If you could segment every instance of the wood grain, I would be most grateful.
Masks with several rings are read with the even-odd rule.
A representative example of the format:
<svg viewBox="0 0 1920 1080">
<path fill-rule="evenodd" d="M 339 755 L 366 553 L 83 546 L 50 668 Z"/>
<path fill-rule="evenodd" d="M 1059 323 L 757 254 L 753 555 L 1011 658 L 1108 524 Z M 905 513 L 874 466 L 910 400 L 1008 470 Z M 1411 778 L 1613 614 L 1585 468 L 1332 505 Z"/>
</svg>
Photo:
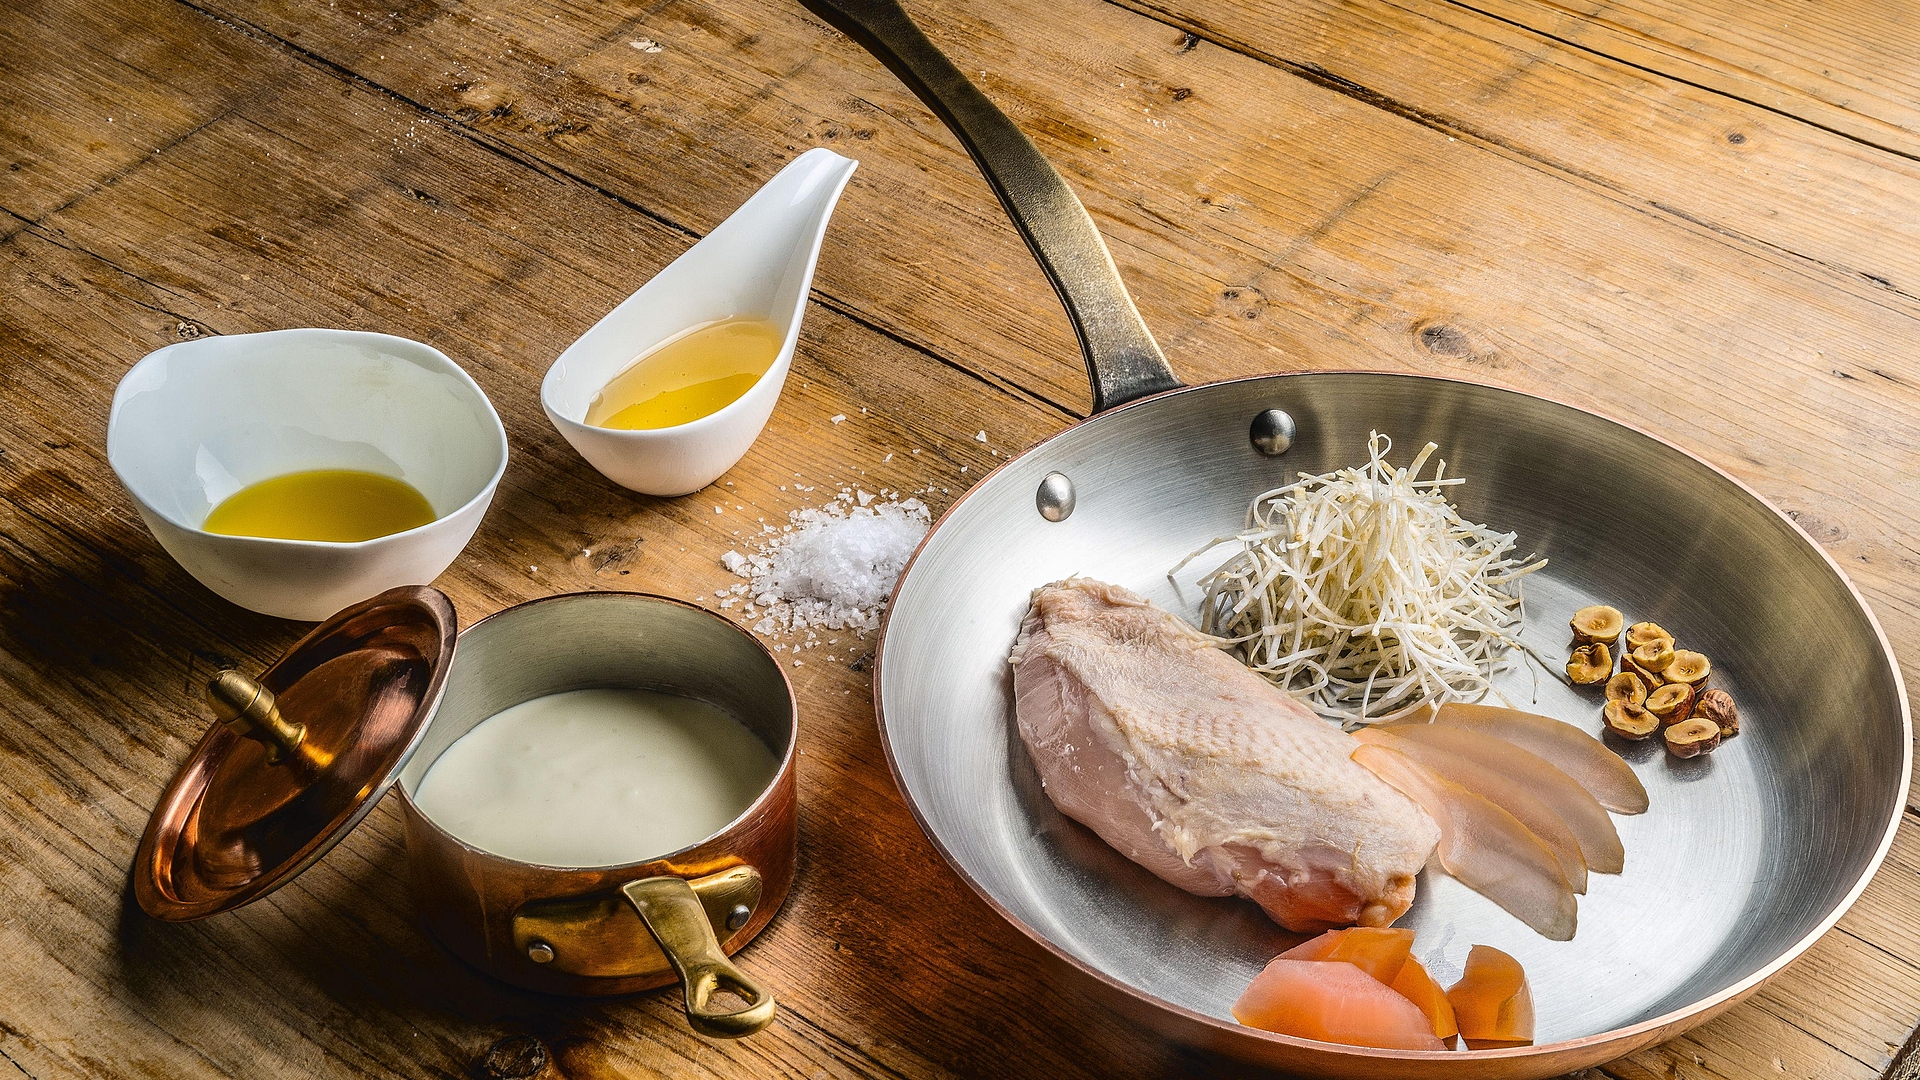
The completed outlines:
<svg viewBox="0 0 1920 1080">
<path fill-rule="evenodd" d="M 1314 2 L 1282 8 L 1240 0 L 1125 0 L 1131 6 L 1343 94 L 1354 96 L 1453 137 L 1482 144 L 1532 167 L 1598 188 L 1649 213 L 1695 223 L 1740 246 L 1772 251 L 1912 297 L 1920 280 L 1911 246 L 1874 235 L 1885 218 L 1905 218 L 1920 165 L 1911 151 L 1871 142 L 1634 62 L 1631 50 L 1614 49 L 1608 17 L 1582 18 L 1554 5 L 1521 0 L 1485 8 L 1442 0 Z M 1748 24 L 1763 22 L 1774 5 L 1746 5 Z M 1813 191 L 1846 191 L 1844 199 L 1806 198 Z"/>
<path fill-rule="evenodd" d="M 1475 0 L 1468 6 L 1621 61 L 1786 115 L 1907 157 L 1920 156 L 1920 79 L 1911 60 L 1920 48 L 1920 28 L 1900 4 L 1798 5 L 1737 3 L 1726 0 L 1680 3 L 1646 0 L 1562 4 L 1537 0 Z"/>
<path fill-rule="evenodd" d="M 300 628 L 232 608 L 191 581 L 149 539 L 104 462 L 105 402 L 129 363 L 180 337 L 313 324 L 381 329 L 431 342 L 471 370 L 503 415 L 515 457 L 476 542 L 441 581 L 466 619 L 567 588 L 635 588 L 700 599 L 731 584 L 716 555 L 847 483 L 920 492 L 941 507 L 981 473 L 1085 411 L 1086 393 L 1067 329 L 1042 279 L 953 141 L 875 63 L 806 15 L 768 0 L 313 5 L 282 0 L 38 0 L 0 24 L 0 281 L 0 688 L 0 949 L 0 1052 L 29 1076 L 464 1076 L 502 1034 L 534 1034 L 552 1051 L 543 1076 L 1233 1075 L 1232 1067 L 1166 1046 L 1086 1001 L 949 874 L 905 812 L 880 756 L 860 647 L 800 668 L 803 868 L 787 910 L 742 957 L 781 994 L 785 1018 L 763 1038 L 719 1045 L 686 1034 L 671 993 L 589 1004 L 516 993 L 462 967 L 416 929 L 405 895 L 397 811 L 383 806 L 334 853 L 270 900 L 209 923 L 162 928 L 128 912 L 125 869 L 152 801 L 203 726 L 196 682 L 219 663 L 265 666 Z M 915 8 L 931 34 L 1038 138 L 1092 208 L 1178 370 L 1193 379 L 1313 366 L 1385 367 L 1485 377 L 1627 416 L 1730 469 L 1792 512 L 1849 567 L 1910 664 L 1920 637 L 1920 362 L 1914 359 L 1916 177 L 1893 132 L 1864 137 L 1815 106 L 1909 128 L 1896 107 L 1909 74 L 1890 53 L 1815 33 L 1787 45 L 1717 7 L 1642 12 L 1638 33 L 1692 25 L 1685 47 L 1737 73 L 1770 53 L 1875 93 L 1845 98 L 1808 83 L 1769 105 L 1674 68 L 1615 55 L 1622 13 L 1451 5 L 1305 4 L 1284 20 L 1258 5 L 971 2 Z M 538 377 L 570 338 L 714 225 L 788 159 L 815 144 L 862 159 L 827 242 L 794 376 L 765 437 L 720 486 L 677 501 L 635 497 L 586 470 L 539 413 Z M 1684 1038 L 1605 1068 L 1612 1077 L 1873 1076 L 1920 1012 L 1920 820 L 1909 814 L 1887 867 L 1839 928 L 1750 1002 Z M 1846 2 L 1829 25 L 1883 17 Z"/>
</svg>

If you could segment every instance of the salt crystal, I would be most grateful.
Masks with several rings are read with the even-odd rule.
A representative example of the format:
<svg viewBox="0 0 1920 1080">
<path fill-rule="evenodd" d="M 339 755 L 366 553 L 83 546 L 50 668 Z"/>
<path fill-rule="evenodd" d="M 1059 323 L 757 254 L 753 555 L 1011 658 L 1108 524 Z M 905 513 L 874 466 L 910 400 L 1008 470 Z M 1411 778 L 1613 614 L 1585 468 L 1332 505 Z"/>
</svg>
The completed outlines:
<svg viewBox="0 0 1920 1080">
<path fill-rule="evenodd" d="M 830 423 L 837 425 L 845 421 L 847 418 L 845 414 L 836 414 L 830 418 Z"/>
<path fill-rule="evenodd" d="M 747 580 L 752 602 L 768 611 L 753 627 L 760 634 L 797 633 L 816 643 L 814 628 L 863 632 L 878 628 L 880 615 L 909 557 L 927 532 L 931 518 L 927 505 L 917 499 L 880 501 L 864 491 L 846 493 L 824 506 L 793 511 L 782 531 L 769 537 L 750 555 L 730 550 L 720 561 L 731 572 Z"/>
<path fill-rule="evenodd" d="M 890 462 L 893 456 L 894 456 L 892 452 L 889 452 L 883 459 L 883 463 Z"/>
<path fill-rule="evenodd" d="M 974 437 L 976 441 L 984 443 L 988 440 L 984 430 L 980 430 Z"/>
</svg>

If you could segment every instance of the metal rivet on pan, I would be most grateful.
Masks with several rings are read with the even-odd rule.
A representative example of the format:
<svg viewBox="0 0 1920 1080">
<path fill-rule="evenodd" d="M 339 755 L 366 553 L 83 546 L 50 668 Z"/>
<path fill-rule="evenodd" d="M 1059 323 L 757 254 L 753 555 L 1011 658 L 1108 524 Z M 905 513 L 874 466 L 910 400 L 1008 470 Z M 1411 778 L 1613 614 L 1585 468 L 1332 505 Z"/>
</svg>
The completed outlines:
<svg viewBox="0 0 1920 1080">
<path fill-rule="evenodd" d="M 729 910 L 726 921 L 726 925 L 729 930 L 739 930 L 747 923 L 751 915 L 751 910 L 745 903 L 737 903 Z"/>
<path fill-rule="evenodd" d="M 1250 441 L 1259 452 L 1267 456 L 1278 456 L 1287 452 L 1292 446 L 1296 432 L 1295 422 L 1289 414 L 1279 409 L 1269 409 L 1258 414 L 1252 422 L 1249 433 Z"/>
<path fill-rule="evenodd" d="M 1058 471 L 1047 474 L 1036 490 L 1036 505 L 1041 515 L 1050 522 L 1060 522 L 1065 520 L 1073 513 L 1076 503 L 1076 494 L 1072 480 Z"/>
<path fill-rule="evenodd" d="M 534 941 L 528 947 L 527 953 L 530 960 L 538 964 L 550 963 L 555 957 L 555 951 L 550 945 L 543 941 Z"/>
</svg>

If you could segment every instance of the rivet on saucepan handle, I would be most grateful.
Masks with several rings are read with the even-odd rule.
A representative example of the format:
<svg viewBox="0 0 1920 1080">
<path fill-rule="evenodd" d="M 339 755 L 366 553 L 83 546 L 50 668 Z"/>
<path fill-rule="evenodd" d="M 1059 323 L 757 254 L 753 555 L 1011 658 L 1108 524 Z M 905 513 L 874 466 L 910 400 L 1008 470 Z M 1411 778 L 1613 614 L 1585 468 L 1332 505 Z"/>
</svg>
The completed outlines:
<svg viewBox="0 0 1920 1080">
<path fill-rule="evenodd" d="M 1261 454 L 1268 456 L 1278 456 L 1286 453 L 1292 447 L 1296 433 L 1296 426 L 1292 417 L 1285 411 L 1278 409 L 1268 409 L 1258 414 L 1250 424 L 1249 437 L 1252 444 Z"/>
<path fill-rule="evenodd" d="M 543 941 L 535 941 L 529 945 L 527 950 L 528 958 L 533 962 L 539 964 L 551 963 L 556 958 L 556 953 L 551 945 Z"/>
<path fill-rule="evenodd" d="M 1076 504 L 1076 492 L 1071 479 L 1056 470 L 1046 475 L 1036 490 L 1035 500 L 1038 511 L 1046 520 L 1057 523 L 1066 520 L 1074 511 Z"/>
</svg>

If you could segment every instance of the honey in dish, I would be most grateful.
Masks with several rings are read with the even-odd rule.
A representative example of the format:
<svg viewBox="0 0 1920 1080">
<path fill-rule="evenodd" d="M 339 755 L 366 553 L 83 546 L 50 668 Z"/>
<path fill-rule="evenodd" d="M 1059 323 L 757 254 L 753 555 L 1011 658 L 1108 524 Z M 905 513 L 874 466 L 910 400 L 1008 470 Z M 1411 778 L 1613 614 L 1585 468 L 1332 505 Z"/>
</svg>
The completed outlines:
<svg viewBox="0 0 1920 1080">
<path fill-rule="evenodd" d="M 779 353 L 783 335 L 773 323 L 758 319 L 732 319 L 703 326 L 642 354 L 594 396 L 585 415 L 587 424 L 612 429 L 659 429 L 684 424 L 718 411 L 738 399 L 766 373 Z"/>
<path fill-rule="evenodd" d="M 764 743 L 739 721 L 710 703 L 654 691 L 610 688 L 568 691 L 532 699 L 490 716 L 448 746 L 426 772 L 413 795 L 419 809 L 448 832 L 475 847 L 504 857 L 550 866 L 600 866 L 642 861 L 690 846 L 721 830 L 750 806 L 776 775 L 779 763 Z"/>
<path fill-rule="evenodd" d="M 363 541 L 418 527 L 436 519 L 428 499 L 403 480 L 358 470 L 327 469 L 295 472 L 254 483 L 232 494 L 213 509 L 201 527 L 207 532 L 268 538 L 341 542 Z"/>
</svg>

